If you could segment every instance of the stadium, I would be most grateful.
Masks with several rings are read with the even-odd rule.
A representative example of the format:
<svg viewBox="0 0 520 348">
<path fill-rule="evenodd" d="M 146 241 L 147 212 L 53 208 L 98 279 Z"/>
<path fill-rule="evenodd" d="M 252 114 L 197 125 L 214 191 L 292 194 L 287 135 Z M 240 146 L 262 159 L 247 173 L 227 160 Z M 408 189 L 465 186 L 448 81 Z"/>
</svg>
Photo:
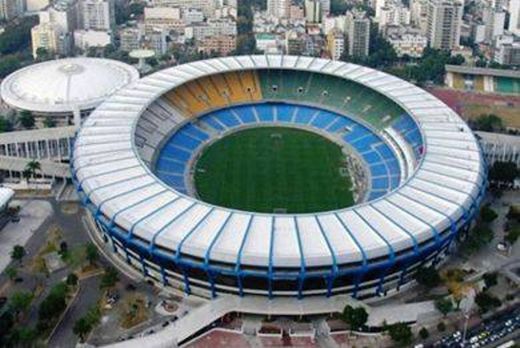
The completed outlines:
<svg viewBox="0 0 520 348">
<path fill-rule="evenodd" d="M 211 297 L 225 293 L 243 296 L 290 297 L 349 295 L 364 301 L 395 293 L 411 283 L 418 266 L 441 263 L 460 234 L 467 230 L 483 196 L 486 182 L 485 165 L 481 150 L 471 130 L 451 109 L 424 90 L 388 74 L 358 65 L 311 57 L 258 55 L 218 58 L 181 65 L 149 75 L 115 93 L 87 118 L 76 138 L 71 166 L 76 187 L 100 234 L 118 256 L 157 283 L 181 288 L 186 292 Z"/>
</svg>

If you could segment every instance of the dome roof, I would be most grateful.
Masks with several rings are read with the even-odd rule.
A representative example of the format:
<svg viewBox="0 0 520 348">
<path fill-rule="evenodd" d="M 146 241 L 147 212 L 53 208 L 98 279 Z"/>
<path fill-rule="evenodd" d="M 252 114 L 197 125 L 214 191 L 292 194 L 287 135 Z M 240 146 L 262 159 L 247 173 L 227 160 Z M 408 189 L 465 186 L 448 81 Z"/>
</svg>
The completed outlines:
<svg viewBox="0 0 520 348">
<path fill-rule="evenodd" d="M 1 84 L 1 96 L 4 101 L 14 107 L 39 112 L 71 112 L 76 106 L 81 110 L 94 108 L 116 91 L 139 78 L 137 70 L 133 67 L 127 64 L 112 60 L 95 58 L 70 58 L 66 59 L 54 60 L 29 66 L 12 73 Z"/>
</svg>

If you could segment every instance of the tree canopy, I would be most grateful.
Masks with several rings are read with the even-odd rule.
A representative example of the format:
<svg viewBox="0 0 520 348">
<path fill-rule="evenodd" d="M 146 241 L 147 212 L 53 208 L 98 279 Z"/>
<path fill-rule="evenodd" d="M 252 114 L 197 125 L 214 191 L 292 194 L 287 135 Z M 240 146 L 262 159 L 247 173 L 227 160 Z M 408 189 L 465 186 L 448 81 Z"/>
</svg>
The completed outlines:
<svg viewBox="0 0 520 348">
<path fill-rule="evenodd" d="M 505 127 L 501 118 L 494 114 L 482 114 L 475 120 L 471 122 L 472 127 L 476 130 L 484 131 L 489 132 L 498 132 L 504 130 Z"/>
<path fill-rule="evenodd" d="M 495 308 L 500 307 L 502 303 L 501 302 L 498 298 L 485 291 L 478 293 L 475 298 L 475 302 L 478 306 L 481 313 L 485 313 Z"/>
<path fill-rule="evenodd" d="M 397 344 L 401 346 L 407 346 L 411 343 L 413 336 L 412 332 L 409 326 L 406 323 L 400 322 L 391 325 L 387 327 L 388 332 L 393 341 Z"/>
<path fill-rule="evenodd" d="M 429 288 L 431 288 L 435 287 L 439 285 L 441 281 L 441 279 L 438 272 L 435 268 L 434 266 L 424 267 L 420 266 L 416 272 L 415 279 L 418 283 Z"/>
<path fill-rule="evenodd" d="M 506 162 L 498 161 L 493 163 L 492 167 L 490 168 L 488 177 L 490 181 L 498 183 L 502 183 L 508 185 L 513 185 L 514 181 L 519 175 L 519 171 L 514 162 Z"/>
<path fill-rule="evenodd" d="M 363 327 L 366 323 L 368 319 L 368 314 L 363 307 L 354 307 L 347 305 L 344 309 L 342 319 L 353 329 L 358 329 Z"/>
</svg>

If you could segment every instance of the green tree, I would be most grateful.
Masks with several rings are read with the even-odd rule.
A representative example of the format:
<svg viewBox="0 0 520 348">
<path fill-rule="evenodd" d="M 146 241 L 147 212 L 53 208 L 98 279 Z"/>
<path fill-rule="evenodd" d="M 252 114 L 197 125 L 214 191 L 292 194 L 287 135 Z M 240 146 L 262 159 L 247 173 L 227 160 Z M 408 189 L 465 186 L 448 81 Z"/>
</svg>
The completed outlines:
<svg viewBox="0 0 520 348">
<path fill-rule="evenodd" d="M 453 304 L 451 299 L 447 298 L 440 298 L 442 299 L 437 299 L 435 302 L 435 306 L 437 310 L 443 314 L 445 316 L 450 312 L 453 310 Z"/>
<path fill-rule="evenodd" d="M 35 329 L 30 327 L 22 326 L 17 326 L 13 331 L 10 336 L 10 343 L 18 347 L 33 347 L 35 342 L 37 338 L 37 333 Z"/>
<path fill-rule="evenodd" d="M 440 332 L 444 332 L 446 329 L 446 325 L 445 323 L 441 321 L 441 323 L 440 321 L 437 325 L 437 330 Z"/>
<path fill-rule="evenodd" d="M 105 271 L 101 279 L 100 288 L 110 288 L 112 287 L 118 282 L 119 278 L 117 271 L 113 268 L 112 267 L 108 267 Z"/>
<path fill-rule="evenodd" d="M 498 214 L 491 208 L 489 204 L 487 204 L 483 206 L 480 211 L 480 217 L 482 221 L 486 223 L 490 223 L 495 220 L 498 216 Z"/>
<path fill-rule="evenodd" d="M 29 177 L 35 177 L 36 173 L 41 170 L 41 165 L 38 161 L 33 159 L 26 164 L 24 172 L 24 175 L 26 175 Z"/>
<path fill-rule="evenodd" d="M 52 128 L 56 127 L 56 123 L 53 117 L 52 116 L 48 116 L 44 119 L 43 124 L 45 128 Z"/>
<path fill-rule="evenodd" d="M 428 330 L 424 327 L 422 327 L 419 331 L 419 335 L 423 340 L 427 339 L 430 335 Z"/>
<path fill-rule="evenodd" d="M 463 242 L 461 250 L 466 254 L 470 255 L 476 252 L 493 240 L 493 232 L 487 225 L 483 224 L 477 224 L 468 234 L 465 241 Z"/>
<path fill-rule="evenodd" d="M 41 302 L 38 313 L 38 325 L 41 330 L 47 330 L 56 318 L 57 319 L 66 308 L 66 299 L 69 289 L 66 283 L 62 282 L 55 285 L 51 290 L 48 296 Z"/>
<path fill-rule="evenodd" d="M 498 298 L 492 295 L 485 291 L 478 293 L 475 298 L 475 302 L 478 306 L 481 313 L 485 313 L 495 308 L 500 307 L 502 303 L 501 302 Z"/>
<path fill-rule="evenodd" d="M 4 117 L 0 117 L 0 133 L 8 132 L 12 131 L 13 127 L 12 123 L 7 119 Z M 0 61 L 1 63 L 2 59 L 0 59 Z"/>
<path fill-rule="evenodd" d="M 21 68 L 20 58 L 16 55 L 10 54 L 12 55 L 5 55 L 1 57 L 0 62 L 0 78 L 3 78 L 15 71 Z"/>
<path fill-rule="evenodd" d="M 18 117 L 21 124 L 24 128 L 29 129 L 33 128 L 35 124 L 35 120 L 34 117 L 30 111 L 26 110 L 22 110 L 19 114 L 19 117 Z"/>
<path fill-rule="evenodd" d="M 17 318 L 21 313 L 23 313 L 28 309 L 31 304 L 33 299 L 33 295 L 31 292 L 25 291 L 18 291 L 14 293 L 10 297 L 9 301 L 9 305 L 11 309 L 15 312 Z"/>
<path fill-rule="evenodd" d="M 39 61 L 43 61 L 47 60 L 51 58 L 49 51 L 44 47 L 38 47 L 36 51 L 36 56 Z"/>
<path fill-rule="evenodd" d="M 363 307 L 354 307 L 347 305 L 344 309 L 342 319 L 349 325 L 351 329 L 359 329 L 363 327 L 366 323 L 368 319 L 368 314 Z"/>
<path fill-rule="evenodd" d="M 489 288 L 493 286 L 497 285 L 498 281 L 497 280 L 497 273 L 493 272 L 489 273 L 486 273 L 483 275 L 483 279 L 485 283 L 486 288 Z"/>
<path fill-rule="evenodd" d="M 5 55 L 20 52 L 28 48 L 31 43 L 31 28 L 37 24 L 38 24 L 38 16 L 29 16 L 31 17 L 26 17 L 21 21 L 14 21 L 5 27 L 4 30 L 0 35 L 0 54 Z M 3 56 L 1 60 L 3 60 Z"/>
<path fill-rule="evenodd" d="M 491 182 L 500 183 L 511 186 L 513 185 L 514 181 L 519 175 L 519 171 L 514 162 L 506 162 L 498 161 L 494 163 L 490 169 L 488 177 Z"/>
<path fill-rule="evenodd" d="M 85 255 L 88 262 L 93 266 L 98 259 L 99 258 L 98 251 L 95 245 L 91 243 L 88 243 L 86 246 L 85 251 Z"/>
<path fill-rule="evenodd" d="M 21 262 L 26 253 L 24 247 L 20 245 L 15 245 L 12 250 L 11 253 L 11 258 L 15 261 Z"/>
<path fill-rule="evenodd" d="M 512 245 L 517 241 L 520 236 L 520 226 L 518 225 L 516 225 L 507 231 L 505 238 L 505 240 L 511 245 Z"/>
<path fill-rule="evenodd" d="M 11 281 L 12 281 L 17 277 L 18 273 L 17 269 L 14 267 L 8 267 L 5 271 L 6 274 Z"/>
<path fill-rule="evenodd" d="M 406 323 L 400 322 L 388 326 L 388 332 L 390 336 L 395 343 L 400 346 L 408 346 L 411 342 L 413 337 L 412 332 L 409 326 Z"/>
<path fill-rule="evenodd" d="M 415 280 L 420 284 L 428 288 L 432 288 L 438 286 L 442 282 L 438 272 L 434 266 L 424 267 L 422 266 L 417 269 L 415 276 Z"/>
<path fill-rule="evenodd" d="M 87 318 L 83 317 L 80 317 L 75 323 L 73 327 L 73 333 L 78 336 L 81 342 L 84 342 L 85 338 L 85 336 L 89 333 L 92 328 L 90 323 Z"/>
<path fill-rule="evenodd" d="M 78 283 L 78 276 L 74 273 L 70 273 L 67 277 L 66 281 L 67 285 L 74 286 L 76 286 Z"/>
<path fill-rule="evenodd" d="M 496 115 L 492 114 L 483 114 L 478 117 L 474 122 L 472 122 L 473 127 L 477 130 L 489 132 L 496 132 L 503 131 L 504 127 L 502 119 Z"/>
</svg>

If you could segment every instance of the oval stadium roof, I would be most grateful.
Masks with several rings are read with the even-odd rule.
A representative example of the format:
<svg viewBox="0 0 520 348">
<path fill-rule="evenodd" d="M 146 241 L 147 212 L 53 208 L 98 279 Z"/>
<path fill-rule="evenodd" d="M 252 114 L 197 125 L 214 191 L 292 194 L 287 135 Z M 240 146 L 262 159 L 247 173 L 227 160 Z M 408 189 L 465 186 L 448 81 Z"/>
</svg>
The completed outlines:
<svg viewBox="0 0 520 348">
<path fill-rule="evenodd" d="M 123 229 L 155 246 L 166 248 L 211 261 L 230 263 L 239 262 L 253 266 L 294 267 L 304 262 L 309 267 L 373 259 L 409 248 L 414 244 L 430 240 L 450 226 L 450 222 L 459 220 L 476 200 L 485 182 L 484 163 L 479 145 L 473 133 L 457 114 L 429 93 L 403 80 L 379 71 L 349 63 L 309 57 L 259 55 L 221 58 L 199 61 L 167 69 L 148 76 L 119 91 L 94 111 L 84 124 L 75 142 L 73 167 L 79 184 L 87 197 L 105 216 Z M 424 155 L 416 170 L 403 185 L 381 198 L 341 210 L 311 214 L 260 214 L 217 207 L 182 194 L 159 180 L 143 162 L 138 153 L 134 141 L 135 126 L 141 115 L 152 102 L 173 88 L 194 79 L 218 73 L 264 68 L 279 69 L 293 69 L 333 75 L 357 82 L 375 90 L 396 102 L 414 118 L 424 137 Z"/>
<path fill-rule="evenodd" d="M 95 108 L 113 93 L 139 78 L 138 71 L 132 66 L 115 60 L 95 58 L 68 58 L 48 61 L 23 68 L 9 75 L 2 83 L 0 89 L 2 98 L 7 104 L 20 109 L 46 113 L 54 113 L 72 112 L 76 107 L 82 110 Z"/>
</svg>

